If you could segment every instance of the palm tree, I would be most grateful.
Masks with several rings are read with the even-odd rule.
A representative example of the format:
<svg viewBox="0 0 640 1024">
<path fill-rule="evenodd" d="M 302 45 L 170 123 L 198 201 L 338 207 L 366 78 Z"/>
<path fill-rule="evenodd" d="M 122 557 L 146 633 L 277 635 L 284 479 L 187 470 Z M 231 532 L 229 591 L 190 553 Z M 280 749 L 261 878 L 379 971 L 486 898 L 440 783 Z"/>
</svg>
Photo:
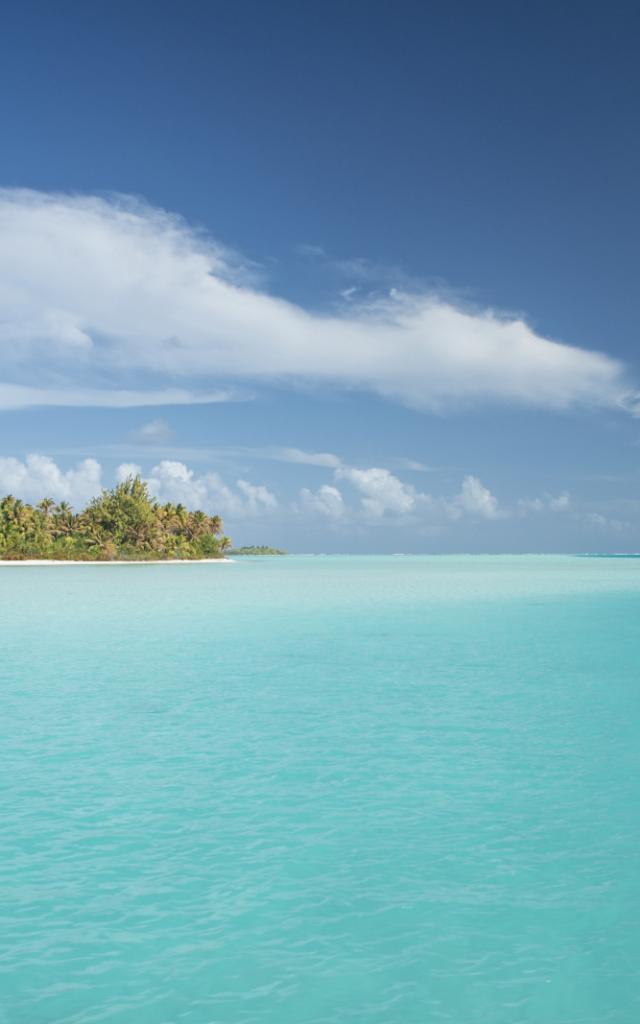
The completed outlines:
<svg viewBox="0 0 640 1024">
<path fill-rule="evenodd" d="M 197 539 L 210 531 L 210 521 L 208 516 L 202 510 L 197 510 L 189 515 L 186 527 L 186 532 L 189 539 Z"/>
<path fill-rule="evenodd" d="M 37 508 L 43 512 L 45 518 L 48 518 L 51 511 L 55 506 L 55 501 L 51 498 L 47 498 L 45 497 L 38 503 Z"/>
<path fill-rule="evenodd" d="M 14 522 L 18 525 L 25 525 L 30 518 L 31 507 L 24 504 L 24 502 L 20 499 L 15 499 L 13 503 L 12 515 Z"/>
<path fill-rule="evenodd" d="M 175 516 L 179 523 L 183 526 L 187 524 L 189 512 L 186 508 L 182 503 L 178 503 L 175 508 Z"/>
<path fill-rule="evenodd" d="M 72 531 L 74 520 L 72 508 L 68 502 L 62 501 L 56 507 L 54 511 L 54 520 L 56 533 L 60 536 L 67 535 Z"/>
</svg>

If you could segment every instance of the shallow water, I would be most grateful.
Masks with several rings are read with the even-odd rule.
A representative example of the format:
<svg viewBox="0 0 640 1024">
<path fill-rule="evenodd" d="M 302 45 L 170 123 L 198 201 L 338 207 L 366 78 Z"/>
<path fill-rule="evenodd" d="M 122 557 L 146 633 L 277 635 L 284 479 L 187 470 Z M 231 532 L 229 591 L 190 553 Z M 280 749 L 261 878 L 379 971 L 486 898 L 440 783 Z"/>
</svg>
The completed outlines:
<svg viewBox="0 0 640 1024">
<path fill-rule="evenodd" d="M 540 557 L 336 558 L 239 559 L 235 565 L 25 567 L 0 569 L 0 768 L 3 789 L 0 837 L 0 1020 L 5 1024 L 133 1024 L 431 1024 L 627 1024 L 640 1019 L 640 639 L 640 560 Z"/>
</svg>

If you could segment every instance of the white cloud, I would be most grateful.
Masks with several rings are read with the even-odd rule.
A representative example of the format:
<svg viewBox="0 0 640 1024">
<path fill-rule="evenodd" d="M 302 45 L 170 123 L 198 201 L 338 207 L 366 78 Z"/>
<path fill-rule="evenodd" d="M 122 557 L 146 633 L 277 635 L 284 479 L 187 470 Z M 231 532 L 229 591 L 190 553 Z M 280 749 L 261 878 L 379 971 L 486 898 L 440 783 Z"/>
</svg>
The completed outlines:
<svg viewBox="0 0 640 1024">
<path fill-rule="evenodd" d="M 174 435 L 168 423 L 160 418 L 157 418 L 145 424 L 132 433 L 132 440 L 145 444 L 155 444 L 168 441 Z"/>
<path fill-rule="evenodd" d="M 320 245 L 308 243 L 300 243 L 294 247 L 294 248 L 298 255 L 308 258 L 313 259 L 323 258 L 326 254 L 324 248 Z"/>
<path fill-rule="evenodd" d="M 578 517 L 587 527 L 600 531 L 618 534 L 631 529 L 631 525 L 629 522 L 609 517 L 597 512 L 591 512 L 581 513 Z"/>
<path fill-rule="evenodd" d="M 245 500 L 245 510 L 250 514 L 255 514 L 266 509 L 273 509 L 277 507 L 278 503 L 274 494 L 264 485 L 253 485 L 241 479 L 237 481 L 237 486 Z"/>
<path fill-rule="evenodd" d="M 404 483 L 387 469 L 374 467 L 365 470 L 344 466 L 336 469 L 336 478 L 349 481 L 363 496 L 361 502 L 364 512 L 373 519 L 381 519 L 388 513 L 398 516 L 408 516 L 416 507 L 417 494 L 414 488 Z"/>
<path fill-rule="evenodd" d="M 525 498 L 518 500 L 518 508 L 521 514 L 525 515 L 529 513 L 536 513 L 544 511 L 548 507 L 546 502 L 540 498 L 531 499 Z"/>
<path fill-rule="evenodd" d="M 262 485 L 255 486 L 243 480 L 236 481 L 237 491 L 227 485 L 216 472 L 208 472 L 199 476 L 180 461 L 164 460 L 152 469 L 148 481 L 150 492 L 161 502 L 181 503 L 192 509 L 197 508 L 234 519 L 258 516 L 275 509 L 278 503 L 274 494 Z"/>
<path fill-rule="evenodd" d="M 28 454 L 23 462 L 13 457 L 0 458 L 0 494 L 11 494 L 29 502 L 36 502 L 45 497 L 50 497 L 58 501 L 66 501 L 75 506 L 82 506 L 101 491 L 101 466 L 96 460 L 88 458 L 77 464 L 75 468 L 63 472 L 50 457 L 37 454 Z"/>
<path fill-rule="evenodd" d="M 323 516 L 330 520 L 339 520 L 345 515 L 345 507 L 343 497 L 339 489 L 331 485 L 324 485 L 314 492 L 304 487 L 300 493 L 302 511 Z"/>
<path fill-rule="evenodd" d="M 335 454 L 324 452 L 317 453 L 309 452 L 294 448 L 286 448 L 282 449 L 271 450 L 272 457 L 287 462 L 321 467 L 334 468 L 338 468 L 342 463 L 340 458 Z"/>
<path fill-rule="evenodd" d="M 517 505 L 518 512 L 522 515 L 526 515 L 530 513 L 555 512 L 563 512 L 569 509 L 571 504 L 569 493 L 565 491 L 556 496 L 548 494 L 541 498 L 540 497 L 532 499 L 526 498 L 519 499 Z"/>
<path fill-rule="evenodd" d="M 461 491 L 454 502 L 454 506 L 468 514 L 488 519 L 496 519 L 503 516 L 504 512 L 500 510 L 497 499 L 485 485 L 475 476 L 469 475 L 463 479 Z"/>
<path fill-rule="evenodd" d="M 460 492 L 452 498 L 437 496 L 418 490 L 410 484 L 405 483 L 387 469 L 378 467 L 364 469 L 342 466 L 335 471 L 336 479 L 348 480 L 361 494 L 361 509 L 370 521 L 380 521 L 386 518 L 415 519 L 427 520 L 431 522 L 459 520 L 464 515 L 492 520 L 505 517 L 508 513 L 500 507 L 497 499 L 477 477 L 469 475 L 464 478 Z"/>
<path fill-rule="evenodd" d="M 121 483 L 132 477 L 142 475 L 142 469 L 140 465 L 130 462 L 120 464 L 116 469 L 115 476 L 117 483 Z"/>
<path fill-rule="evenodd" d="M 162 502 L 181 503 L 191 509 L 200 508 L 210 513 L 216 513 L 231 521 L 261 519 L 267 516 L 313 516 L 334 523 L 343 522 L 355 527 L 387 523 L 438 530 L 466 519 L 496 521 L 515 513 L 525 515 L 549 512 L 568 513 L 581 528 L 619 534 L 632 529 L 629 522 L 594 511 L 573 509 L 568 492 L 532 499 L 520 499 L 512 508 L 504 507 L 478 477 L 469 475 L 464 478 L 459 492 L 452 496 L 423 493 L 382 467 L 357 468 L 329 463 L 319 465 L 332 470 L 336 482 L 342 481 L 354 489 L 359 500 L 348 504 L 342 490 L 334 484 L 324 484 L 316 490 L 301 488 L 297 504 L 283 506 L 267 486 L 238 478 L 231 486 L 215 472 L 197 473 L 182 461 L 166 459 L 159 462 L 146 476 L 152 495 Z M 0 457 L 0 496 L 10 493 L 32 503 L 46 497 L 67 501 L 79 510 L 102 489 L 102 466 L 94 459 L 88 458 L 63 471 L 50 456 L 31 453 L 22 460 L 12 457 Z M 137 462 L 123 462 L 115 470 L 116 483 L 145 472 Z"/>
<path fill-rule="evenodd" d="M 539 335 L 520 318 L 464 309 L 433 295 L 395 292 L 383 300 L 351 305 L 341 315 L 321 316 L 252 287 L 227 253 L 176 217 L 129 200 L 42 194 L 17 189 L 0 191 L 0 380 L 0 408 L 19 408 L 37 404 L 122 405 L 221 400 L 230 396 L 216 387 L 222 379 L 309 381 L 369 390 L 421 408 L 438 409 L 476 401 L 515 402 L 561 410 L 576 404 L 631 407 L 637 399 L 625 382 L 622 365 L 607 356 L 551 341 Z M 155 386 L 145 386 L 150 374 Z"/>
<path fill-rule="evenodd" d="M 410 471 L 419 472 L 431 472 L 431 467 L 415 459 L 405 457 L 401 457 L 395 460 L 399 466 Z"/>
<path fill-rule="evenodd" d="M 556 497 L 550 496 L 548 500 L 548 507 L 553 511 L 564 511 L 570 507 L 570 497 L 568 492 L 564 492 Z"/>
<path fill-rule="evenodd" d="M 200 508 L 207 511 L 236 519 L 257 517 L 278 509 L 278 503 L 274 494 L 264 485 L 255 485 L 243 480 L 237 480 L 235 489 L 227 485 L 218 474 L 211 472 L 198 476 L 182 462 L 163 460 L 151 470 L 148 480 L 150 491 L 158 500 L 184 504 L 191 509 Z M 29 502 L 36 502 L 45 497 L 51 497 L 58 501 L 65 500 L 79 509 L 102 490 L 102 467 L 95 459 L 87 458 L 64 472 L 50 456 L 29 453 L 23 461 L 12 457 L 0 457 L 0 496 L 11 494 Z M 131 461 L 119 465 L 115 472 L 116 482 L 122 482 L 131 476 L 144 475 L 141 466 Z"/>
<path fill-rule="evenodd" d="M 60 387 L 37 387 L 0 383 L 0 410 L 16 410 L 40 406 L 63 407 L 94 407 L 117 408 L 219 403 L 246 399 L 247 396 L 220 389 L 209 391 L 196 395 L 186 389 L 168 388 L 161 390 L 113 390 L 72 386 Z M 0 338 L 0 367 L 3 359 L 3 345 L 7 347 L 7 341 Z"/>
</svg>

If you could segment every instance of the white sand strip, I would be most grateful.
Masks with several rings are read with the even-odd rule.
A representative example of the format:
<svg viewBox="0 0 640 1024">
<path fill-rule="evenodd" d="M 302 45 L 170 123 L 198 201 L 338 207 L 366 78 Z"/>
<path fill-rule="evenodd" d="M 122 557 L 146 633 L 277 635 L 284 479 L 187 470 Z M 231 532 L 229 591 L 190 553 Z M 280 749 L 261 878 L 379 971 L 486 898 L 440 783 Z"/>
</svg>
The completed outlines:
<svg viewBox="0 0 640 1024">
<path fill-rule="evenodd" d="M 178 559 L 146 560 L 115 560 L 111 561 L 69 560 L 28 559 L 20 560 L 0 560 L 0 567 L 31 566 L 54 566 L 77 565 L 107 566 L 112 565 L 165 565 L 188 564 L 231 564 L 235 560 L 227 558 L 217 559 Z"/>
</svg>

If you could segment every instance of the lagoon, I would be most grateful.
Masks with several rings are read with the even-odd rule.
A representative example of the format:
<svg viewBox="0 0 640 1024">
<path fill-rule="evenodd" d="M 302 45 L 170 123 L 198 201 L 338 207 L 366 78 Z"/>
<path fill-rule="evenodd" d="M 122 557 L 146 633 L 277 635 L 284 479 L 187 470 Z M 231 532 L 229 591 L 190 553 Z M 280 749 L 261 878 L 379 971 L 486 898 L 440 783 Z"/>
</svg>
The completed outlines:
<svg viewBox="0 0 640 1024">
<path fill-rule="evenodd" d="M 625 1024 L 639 1018 L 640 910 L 640 560 L 543 556 L 301 557 L 240 559 L 222 571 L 207 564 L 129 565 L 109 574 L 99 566 L 33 566 L 20 573 L 0 566 L 0 769 L 3 792 L 0 838 L 0 1021 L 4 1024 L 335 1024 L 420 1024 L 437 1020 L 454 1024 Z"/>
</svg>

